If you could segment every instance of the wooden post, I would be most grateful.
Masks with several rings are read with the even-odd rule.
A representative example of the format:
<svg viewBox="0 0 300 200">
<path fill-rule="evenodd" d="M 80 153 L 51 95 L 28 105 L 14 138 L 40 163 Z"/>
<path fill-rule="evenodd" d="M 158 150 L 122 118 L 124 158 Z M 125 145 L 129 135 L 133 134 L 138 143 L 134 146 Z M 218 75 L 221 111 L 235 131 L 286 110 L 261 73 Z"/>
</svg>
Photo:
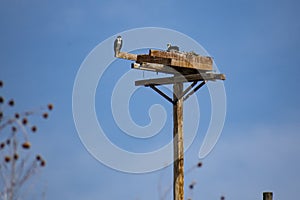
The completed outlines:
<svg viewBox="0 0 300 200">
<path fill-rule="evenodd" d="M 183 98 L 181 97 L 183 92 L 183 83 L 174 83 L 173 88 L 173 102 L 174 100 L 173 109 L 173 148 L 174 148 L 173 152 L 174 156 L 173 176 L 174 181 L 173 186 L 173 199 L 176 200 L 184 200 L 184 156 L 183 135 Z"/>
<path fill-rule="evenodd" d="M 148 54 L 133 54 L 125 52 L 120 52 L 115 55 L 118 58 L 136 61 L 132 64 L 132 68 L 137 69 L 164 73 L 175 75 L 172 77 L 168 77 L 136 81 L 134 85 L 138 86 L 143 85 L 151 88 L 167 100 L 173 104 L 173 156 L 174 160 L 173 171 L 173 200 L 184 200 L 184 153 L 183 130 L 183 101 L 193 94 L 207 82 L 205 81 L 224 80 L 226 78 L 224 74 L 217 74 L 213 72 L 213 59 L 210 57 L 198 55 L 193 52 L 170 52 L 155 50 L 150 50 Z M 173 99 L 168 96 L 158 89 L 156 86 L 161 85 L 165 85 L 167 84 L 173 84 Z M 183 82 L 193 82 L 190 86 L 183 91 Z M 199 81 L 203 81 L 199 85 L 192 89 Z"/>
<path fill-rule="evenodd" d="M 273 193 L 271 192 L 264 192 L 263 195 L 263 200 L 272 200 L 273 198 Z"/>
</svg>

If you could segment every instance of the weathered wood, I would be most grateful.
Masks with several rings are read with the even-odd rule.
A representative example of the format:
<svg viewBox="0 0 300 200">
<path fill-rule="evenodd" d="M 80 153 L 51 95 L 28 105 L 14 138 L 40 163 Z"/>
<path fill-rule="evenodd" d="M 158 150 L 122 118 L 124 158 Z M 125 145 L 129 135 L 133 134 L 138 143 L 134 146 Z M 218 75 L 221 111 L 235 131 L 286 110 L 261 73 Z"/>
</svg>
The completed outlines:
<svg viewBox="0 0 300 200">
<path fill-rule="evenodd" d="M 145 62 L 150 63 L 154 63 L 158 64 L 167 65 L 173 67 L 187 68 L 203 70 L 212 70 L 212 64 L 210 65 L 197 62 L 191 59 L 187 59 L 183 57 L 172 58 L 166 58 L 153 56 L 147 55 L 137 55 L 137 63 L 143 63 Z"/>
<path fill-rule="evenodd" d="M 173 199 L 176 200 L 184 200 L 184 153 L 183 132 L 183 100 L 182 96 L 183 90 L 183 83 L 176 83 L 173 87 L 173 101 L 176 102 L 173 106 L 173 150 L 173 156 L 174 160 L 173 171 Z M 177 98 L 180 97 L 179 99 Z"/>
<path fill-rule="evenodd" d="M 122 58 L 123 59 L 136 61 L 137 59 L 137 55 L 135 54 L 133 54 L 125 52 L 120 52 L 116 54 L 117 59 L 118 58 Z"/>
<path fill-rule="evenodd" d="M 271 192 L 264 192 L 263 195 L 263 200 L 272 200 L 273 198 L 273 193 Z"/>
<path fill-rule="evenodd" d="M 174 160 L 173 169 L 173 196 L 174 200 L 184 200 L 184 153 L 183 130 L 183 101 L 193 94 L 209 80 L 225 80 L 225 75 L 212 73 L 213 67 L 213 61 L 211 57 L 201 56 L 194 53 L 170 52 L 155 50 L 150 50 L 148 55 L 139 55 L 122 52 L 117 53 L 116 57 L 119 58 L 136 61 L 131 67 L 135 69 L 145 70 L 170 74 L 175 75 L 172 77 L 168 77 L 136 81 L 134 85 L 138 86 L 142 85 L 151 87 L 151 88 L 173 104 L 173 156 Z M 173 100 L 154 86 L 164 84 L 173 84 Z M 184 82 L 193 82 L 184 92 L 183 90 L 183 86 Z M 192 89 L 199 81 L 204 81 L 197 86 L 192 91 Z M 273 200 L 271 199 L 263 199 L 266 200 Z M 205 73 L 209 71 L 211 73 Z"/>
<path fill-rule="evenodd" d="M 148 63 L 144 62 L 142 63 L 132 63 L 131 67 L 134 69 L 144 70 L 149 71 L 163 73 L 172 74 L 176 75 L 177 74 L 181 74 L 185 75 L 190 74 L 195 74 L 203 72 L 206 72 L 202 70 L 193 69 L 189 68 L 184 68 L 173 66 L 171 67 L 166 65 L 153 63 Z"/>
<path fill-rule="evenodd" d="M 153 85 L 150 85 L 151 88 L 163 97 L 167 100 L 173 104 L 174 104 L 174 101 L 164 93 Z"/>
<path fill-rule="evenodd" d="M 205 73 L 201 73 L 201 74 L 180 75 L 171 77 L 157 78 L 153 79 L 139 80 L 135 82 L 135 85 L 138 86 L 144 85 L 145 86 L 154 85 L 173 84 L 182 82 L 203 81 L 221 80 L 225 80 L 226 78 L 224 74 Z"/>
<path fill-rule="evenodd" d="M 186 96 L 184 96 L 183 100 L 185 101 L 186 100 L 197 91 L 204 85 L 205 85 L 206 81 L 203 81 L 203 82 L 199 84 L 199 85 L 194 88 L 193 89 L 193 90 L 189 92 Z"/>
<path fill-rule="evenodd" d="M 142 64 L 136 63 L 132 63 L 131 67 L 135 69 L 144 70 L 148 71 L 164 73 L 171 74 L 178 74 L 181 73 L 177 71 L 173 68 L 165 65 L 152 63 L 140 63 Z"/>
<path fill-rule="evenodd" d="M 116 57 L 119 58 L 136 61 L 136 63 L 141 64 L 145 66 L 144 70 L 148 70 L 152 71 L 153 70 L 158 72 L 167 73 L 173 74 L 177 73 L 176 71 L 181 72 L 179 73 L 186 74 L 197 73 L 197 70 L 204 71 L 212 71 L 213 61 L 211 57 L 189 54 L 190 53 L 172 52 L 161 51 L 155 50 L 150 50 L 149 55 L 145 54 L 138 55 L 125 52 L 121 52 L 117 53 Z M 156 66 L 154 69 L 152 65 L 150 67 L 142 63 L 148 63 L 162 65 L 165 67 L 161 67 Z M 176 70 L 171 72 L 170 70 L 164 70 L 168 65 Z"/>
<path fill-rule="evenodd" d="M 137 61 L 135 62 L 140 63 L 153 63 L 165 65 L 171 66 L 172 62 L 171 63 L 172 59 L 170 58 L 168 58 L 156 57 L 145 54 L 143 55 L 137 55 Z"/>
<path fill-rule="evenodd" d="M 171 59 L 171 61 L 170 65 L 173 66 L 183 67 L 196 69 L 203 70 L 212 70 L 213 62 L 212 58 L 207 56 L 195 55 L 191 53 L 175 52 L 170 52 L 155 50 L 149 50 L 149 56 L 163 58 Z"/>
</svg>

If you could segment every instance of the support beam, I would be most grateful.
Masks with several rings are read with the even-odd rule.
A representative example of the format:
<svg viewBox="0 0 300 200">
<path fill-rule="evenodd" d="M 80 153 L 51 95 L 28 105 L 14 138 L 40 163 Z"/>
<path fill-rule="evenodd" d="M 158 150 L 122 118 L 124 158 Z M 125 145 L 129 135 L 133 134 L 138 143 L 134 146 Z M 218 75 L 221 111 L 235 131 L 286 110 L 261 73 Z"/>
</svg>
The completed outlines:
<svg viewBox="0 0 300 200">
<path fill-rule="evenodd" d="M 178 76 L 168 77 L 154 79 L 140 80 L 135 82 L 135 85 L 138 86 L 145 85 L 143 86 L 153 85 L 157 85 L 170 84 L 187 82 L 200 81 L 206 81 L 211 80 L 209 81 L 218 80 L 225 80 L 225 75 L 223 74 L 206 73 L 203 73 L 199 74 L 182 75 Z"/>
<path fill-rule="evenodd" d="M 136 69 L 149 71 L 156 72 L 171 74 L 178 74 L 180 73 L 173 68 L 162 64 L 148 63 L 132 63 L 131 68 Z"/>
<path fill-rule="evenodd" d="M 173 154 L 174 158 L 173 173 L 173 199 L 176 200 L 184 200 L 184 153 L 183 132 L 183 100 L 182 96 L 183 90 L 183 83 L 176 83 L 173 87 L 173 101 L 176 102 L 173 106 L 173 149 L 174 147 Z M 178 97 L 181 97 L 181 98 L 178 99 Z"/>
<path fill-rule="evenodd" d="M 121 52 L 117 53 L 116 57 L 118 58 L 122 58 L 123 59 L 136 61 L 137 59 L 137 55 L 135 54 L 133 54 L 125 52 Z"/>
<path fill-rule="evenodd" d="M 141 63 L 133 63 L 131 64 L 131 68 L 140 70 L 144 70 L 148 71 L 155 72 L 163 73 L 176 75 L 181 74 L 183 75 L 194 74 L 204 73 L 208 71 L 204 70 L 200 70 L 188 68 L 177 67 L 173 66 L 171 67 L 166 65 L 154 63 L 150 63 L 145 62 Z"/>
</svg>

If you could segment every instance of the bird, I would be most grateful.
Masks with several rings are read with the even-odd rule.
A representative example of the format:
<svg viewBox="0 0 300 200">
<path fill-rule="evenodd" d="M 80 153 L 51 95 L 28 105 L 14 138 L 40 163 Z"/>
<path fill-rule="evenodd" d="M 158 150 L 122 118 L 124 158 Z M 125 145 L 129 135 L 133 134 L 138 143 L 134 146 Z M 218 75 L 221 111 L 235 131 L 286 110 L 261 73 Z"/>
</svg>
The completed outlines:
<svg viewBox="0 0 300 200">
<path fill-rule="evenodd" d="M 167 52 L 179 52 L 179 47 L 177 46 L 172 46 L 169 42 L 167 45 L 168 49 L 167 47 Z"/>
<path fill-rule="evenodd" d="M 123 44 L 122 37 L 121 36 L 117 36 L 116 40 L 114 42 L 114 48 L 115 56 L 117 56 L 120 51 L 122 47 L 122 42 Z"/>
</svg>

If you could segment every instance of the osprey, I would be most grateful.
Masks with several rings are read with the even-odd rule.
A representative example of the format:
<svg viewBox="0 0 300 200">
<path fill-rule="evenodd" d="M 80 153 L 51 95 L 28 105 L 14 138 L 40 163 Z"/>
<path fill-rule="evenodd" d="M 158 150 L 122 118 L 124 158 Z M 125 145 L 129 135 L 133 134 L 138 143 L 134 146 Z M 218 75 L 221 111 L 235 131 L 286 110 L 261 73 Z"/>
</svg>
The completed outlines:
<svg viewBox="0 0 300 200">
<path fill-rule="evenodd" d="M 117 36 L 116 40 L 114 42 L 114 48 L 115 56 L 117 56 L 117 55 L 120 51 L 122 47 L 122 37 L 121 36 Z"/>
<path fill-rule="evenodd" d="M 168 47 L 167 52 L 179 52 L 179 47 L 177 46 L 173 46 L 169 43 L 168 42 L 167 47 Z"/>
</svg>

